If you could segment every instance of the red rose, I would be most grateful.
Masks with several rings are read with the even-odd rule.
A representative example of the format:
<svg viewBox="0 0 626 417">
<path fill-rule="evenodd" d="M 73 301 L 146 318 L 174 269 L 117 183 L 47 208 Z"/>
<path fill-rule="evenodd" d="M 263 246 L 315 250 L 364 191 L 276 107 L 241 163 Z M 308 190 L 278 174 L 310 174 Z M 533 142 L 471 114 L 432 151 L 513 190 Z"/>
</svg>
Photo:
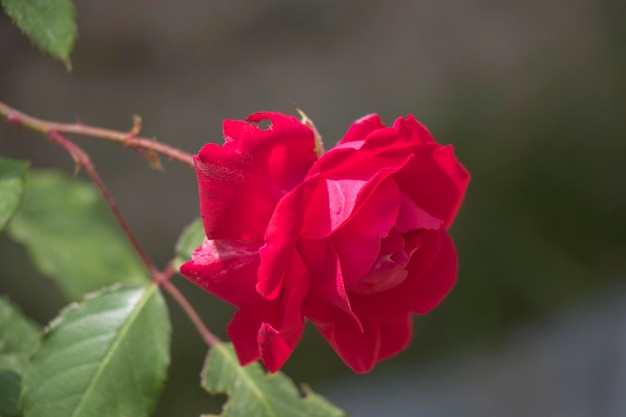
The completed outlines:
<svg viewBox="0 0 626 417">
<path fill-rule="evenodd" d="M 397 119 L 392 127 L 385 127 L 377 115 L 369 115 L 354 123 L 336 147 L 317 157 L 314 131 L 293 117 L 277 113 L 257 113 L 242 121 L 224 121 L 225 145 L 206 144 L 195 158 L 202 217 L 207 238 L 180 272 L 201 287 L 239 308 L 227 329 L 241 363 L 246 364 L 260 358 L 271 372 L 278 371 L 302 337 L 305 317 L 315 325 L 343 360 L 356 372 L 369 372 L 375 363 L 398 353 L 406 347 L 412 335 L 412 313 L 425 314 L 437 305 L 456 282 L 457 256 L 447 231 L 459 207 L 469 180 L 469 174 L 455 158 L 452 147 L 437 144 L 428 131 L 411 116 Z M 265 119 L 271 120 L 271 126 L 265 130 L 249 122 L 259 122 Z"/>
</svg>

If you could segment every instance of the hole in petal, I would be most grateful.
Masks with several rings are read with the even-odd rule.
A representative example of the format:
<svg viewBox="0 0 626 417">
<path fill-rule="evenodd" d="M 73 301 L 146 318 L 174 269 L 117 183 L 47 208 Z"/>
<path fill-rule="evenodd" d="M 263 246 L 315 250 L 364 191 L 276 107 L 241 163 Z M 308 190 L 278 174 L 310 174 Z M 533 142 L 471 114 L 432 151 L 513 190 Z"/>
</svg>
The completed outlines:
<svg viewBox="0 0 626 417">
<path fill-rule="evenodd" d="M 272 121 L 269 119 L 264 119 L 257 122 L 248 122 L 252 125 L 256 125 L 259 129 L 264 131 L 269 130 L 271 130 L 272 126 Z"/>
</svg>

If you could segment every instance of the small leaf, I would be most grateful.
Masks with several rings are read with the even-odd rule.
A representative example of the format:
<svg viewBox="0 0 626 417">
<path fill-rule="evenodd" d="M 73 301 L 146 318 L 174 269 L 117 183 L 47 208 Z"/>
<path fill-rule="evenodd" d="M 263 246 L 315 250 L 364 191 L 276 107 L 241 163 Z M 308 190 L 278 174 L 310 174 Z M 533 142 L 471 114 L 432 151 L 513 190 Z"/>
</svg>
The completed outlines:
<svg viewBox="0 0 626 417">
<path fill-rule="evenodd" d="M 18 207 L 21 200 L 24 189 L 25 177 L 29 164 L 25 162 L 8 159 L 0 158 L 0 230 L 2 230 L 13 215 L 15 211 Z"/>
<path fill-rule="evenodd" d="M 77 301 L 84 294 L 118 282 L 131 283 L 146 283 L 147 274 L 140 260 L 114 220 L 98 191 L 94 186 L 55 171 L 30 172 L 27 178 L 27 188 L 21 205 L 8 227 L 10 236 L 25 245 L 37 267 L 56 282 L 67 297 Z"/>
<path fill-rule="evenodd" d="M 302 396 L 292 380 L 280 372 L 272 375 L 265 373 L 257 362 L 245 367 L 240 366 L 231 344 L 227 343 L 213 346 L 207 358 L 202 374 L 202 386 L 212 394 L 225 393 L 229 395 L 229 399 L 224 407 L 221 417 L 324 417 L 345 416 L 344 412 L 333 405 L 322 397 L 307 390 L 306 395 Z"/>
<path fill-rule="evenodd" d="M 39 348 L 33 356 L 31 366 L 25 377 L 22 404 L 25 415 L 29 417 L 93 417 L 148 416 L 161 390 L 169 360 L 170 326 L 166 305 L 156 285 L 139 287 L 126 287 L 118 286 L 88 295 L 83 303 L 71 305 L 52 323 Z"/>
<path fill-rule="evenodd" d="M 9 370 L 14 372 L 20 374 L 25 370 L 28 363 L 28 358 L 37 346 L 41 332 L 38 326 L 22 315 L 18 309 L 4 297 L 0 297 L 0 370 Z"/>
<path fill-rule="evenodd" d="M 195 220 L 184 229 L 176 245 L 176 253 L 177 257 L 174 263 L 177 269 L 185 262 L 190 260 L 195 249 L 201 245 L 205 237 L 205 232 L 203 227 L 202 220 L 199 218 Z"/>
<path fill-rule="evenodd" d="M 0 370 L 0 417 L 16 417 L 20 415 L 19 406 L 19 401 L 21 377 L 14 372 L 5 370 Z"/>
<path fill-rule="evenodd" d="M 0 0 L 1 5 L 12 20 L 36 46 L 69 65 L 69 56 L 77 35 L 76 25 L 74 20 L 75 12 L 74 6 L 71 0 Z"/>
</svg>

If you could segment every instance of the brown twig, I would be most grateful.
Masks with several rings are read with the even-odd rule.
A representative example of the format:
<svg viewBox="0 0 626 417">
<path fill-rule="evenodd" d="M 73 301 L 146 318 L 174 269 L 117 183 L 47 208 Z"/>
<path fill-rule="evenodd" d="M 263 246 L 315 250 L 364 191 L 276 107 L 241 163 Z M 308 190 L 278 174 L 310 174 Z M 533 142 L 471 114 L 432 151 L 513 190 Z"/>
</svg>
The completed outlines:
<svg viewBox="0 0 626 417">
<path fill-rule="evenodd" d="M 36 118 L 11 107 L 0 101 L 0 115 L 4 116 L 8 122 L 34 130 L 44 134 L 48 134 L 48 132 L 55 131 L 61 134 L 69 134 L 97 138 L 121 144 L 125 146 L 139 150 L 152 163 L 149 157 L 149 153 L 157 153 L 165 156 L 189 166 L 193 167 L 193 158 L 191 154 L 157 141 L 136 136 L 141 128 L 141 119 L 135 116 L 133 127 L 130 132 L 122 132 L 101 128 L 88 126 L 81 123 L 67 124 L 48 121 Z"/>
</svg>

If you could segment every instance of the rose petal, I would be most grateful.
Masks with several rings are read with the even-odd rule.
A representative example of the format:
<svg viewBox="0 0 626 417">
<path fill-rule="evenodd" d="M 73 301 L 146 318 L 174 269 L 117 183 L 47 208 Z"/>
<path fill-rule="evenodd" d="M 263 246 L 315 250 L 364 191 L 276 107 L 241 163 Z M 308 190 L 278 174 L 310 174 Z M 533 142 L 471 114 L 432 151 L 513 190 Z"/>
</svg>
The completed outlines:
<svg viewBox="0 0 626 417">
<path fill-rule="evenodd" d="M 204 146 L 194 158 L 198 182 L 200 201 L 200 210 L 206 235 L 210 239 L 235 239 L 258 240 L 263 238 L 265 228 L 278 201 L 284 193 L 270 179 L 250 164 L 243 161 L 240 153 L 233 149 L 222 147 L 213 144 L 209 144 Z"/>
<path fill-rule="evenodd" d="M 412 316 L 407 315 L 399 320 L 391 323 L 380 323 L 379 328 L 381 340 L 381 346 L 378 355 L 377 361 L 381 361 L 397 354 L 406 348 L 410 342 L 413 333 L 412 322 Z"/>
<path fill-rule="evenodd" d="M 409 156 L 395 166 L 379 168 L 373 176 L 366 180 L 357 180 L 353 179 L 343 180 L 327 179 L 319 184 L 312 197 L 312 203 L 308 206 L 301 233 L 301 237 L 314 239 L 327 237 L 356 221 L 358 225 L 351 226 L 360 233 L 380 237 L 385 236 L 396 221 L 400 207 L 400 192 L 396 184 L 390 177 L 395 173 L 403 169 L 408 163 L 412 156 Z"/>
<path fill-rule="evenodd" d="M 270 373 L 274 373 L 278 371 L 286 361 L 292 353 L 295 347 L 301 338 L 304 330 L 304 326 L 293 332 L 285 333 L 275 329 L 268 323 L 263 323 L 258 333 L 258 338 L 260 357 L 263 363 Z"/>
<path fill-rule="evenodd" d="M 357 281 L 348 286 L 346 282 L 347 292 L 352 295 L 355 294 L 373 294 L 382 292 L 400 285 L 405 280 L 408 275 L 406 268 L 409 261 L 409 256 L 405 250 L 405 241 L 402 235 L 398 232 L 396 228 L 392 228 L 387 236 L 381 240 L 381 249 L 375 262 L 367 273 Z"/>
<path fill-rule="evenodd" d="M 353 210 L 357 195 L 366 182 L 358 180 L 341 180 L 335 181 L 327 179 L 325 180 L 320 180 L 311 198 L 311 204 L 307 205 L 302 228 L 299 232 L 302 237 L 315 239 L 328 236 L 335 230 L 349 217 Z"/>
<path fill-rule="evenodd" d="M 225 145 L 220 147 L 214 144 L 205 145 L 194 158 L 199 186 L 201 213 L 207 237 L 211 239 L 263 239 L 264 230 L 279 199 L 304 179 L 306 174 L 317 158 L 313 133 L 309 128 L 301 124 L 296 118 L 276 113 L 257 113 L 249 116 L 248 121 L 258 122 L 267 119 L 271 120 L 271 125 L 266 131 L 246 122 L 228 120 L 224 122 Z"/>
<path fill-rule="evenodd" d="M 411 168 L 404 170 L 395 177 L 402 179 L 399 183 L 401 190 L 412 190 L 409 194 L 418 206 L 429 212 L 432 216 L 444 220 L 446 227 L 450 226 L 459 207 L 470 179 L 469 173 L 457 160 L 451 146 L 442 146 L 436 143 L 428 130 L 411 115 L 406 119 L 398 118 L 392 128 L 383 128 L 369 132 L 358 154 L 364 159 L 371 162 L 364 166 L 389 166 L 385 159 L 393 159 L 401 155 L 406 156 L 409 152 L 415 155 L 416 159 L 412 161 Z M 350 162 L 348 158 L 342 157 L 346 160 L 341 166 L 342 170 L 348 170 L 347 166 L 365 165 L 355 161 Z M 332 163 L 326 163 L 322 157 L 319 162 L 329 171 L 333 169 Z"/>
<path fill-rule="evenodd" d="M 232 343 L 240 363 L 244 366 L 257 360 L 260 358 L 260 353 L 258 341 L 258 333 L 263 321 L 261 317 L 259 317 L 257 309 L 249 309 L 239 310 L 234 314 L 233 318 L 229 324 L 227 330 L 228 335 Z"/>
<path fill-rule="evenodd" d="M 302 123 L 295 117 L 279 113 L 265 112 L 259 112 L 249 116 L 246 121 L 257 123 L 269 119 L 271 123 L 267 129 L 263 130 L 259 126 L 244 122 L 228 120 L 224 122 L 224 135 L 237 143 L 237 147 L 244 157 L 260 171 L 269 176 L 276 185 L 286 191 L 291 190 L 302 181 L 310 168 L 317 159 L 315 151 L 315 138 L 312 130 Z"/>
<path fill-rule="evenodd" d="M 304 331 L 304 319 L 302 311 L 302 303 L 308 291 L 309 283 L 308 272 L 300 257 L 294 249 L 289 268 L 287 272 L 283 291 L 281 295 L 281 317 L 280 328 L 268 323 L 263 323 L 258 335 L 259 346 L 261 359 L 268 370 L 273 373 L 280 369 L 291 354 L 300 340 Z M 279 303 L 278 299 L 272 303 Z"/>
<path fill-rule="evenodd" d="M 363 140 L 367 137 L 368 134 L 374 131 L 385 127 L 380 117 L 376 114 L 369 114 L 359 119 L 352 124 L 340 142 L 340 144 L 356 141 Z"/>
<path fill-rule="evenodd" d="M 426 314 L 438 305 L 456 284 L 458 266 L 457 255 L 452 240 L 446 232 L 441 234 L 441 250 L 433 265 L 426 271 L 423 278 L 414 282 L 412 286 L 415 296 L 412 301 L 412 311 L 418 314 Z M 413 267 L 409 266 L 409 274 L 415 268 L 420 268 L 417 265 Z"/>
<path fill-rule="evenodd" d="M 387 236 L 394 225 L 397 221 L 401 206 L 401 193 L 395 182 L 390 176 L 397 169 L 402 169 L 402 165 L 397 166 L 389 169 L 381 169 L 379 173 L 370 181 L 365 186 L 359 194 L 353 211 L 345 221 L 344 225 L 358 233 L 370 236 L 375 236 L 381 238 Z"/>
<path fill-rule="evenodd" d="M 299 252 L 309 272 L 311 278 L 310 287 L 310 298 L 314 299 L 323 300 L 324 304 L 333 306 L 343 311 L 346 316 L 350 318 L 354 326 L 360 328 L 361 324 L 358 318 L 352 311 L 350 303 L 345 287 L 340 261 L 331 241 L 327 239 L 301 239 L 298 243 Z"/>
<path fill-rule="evenodd" d="M 363 141 L 356 142 L 347 142 L 331 149 L 322 155 L 309 171 L 309 175 L 316 174 L 321 174 L 324 178 L 339 179 L 354 179 L 366 181 L 369 180 L 378 173 L 381 168 L 393 167 L 403 163 L 411 153 L 404 150 L 397 152 L 383 152 L 384 149 L 370 147 Z M 392 128 L 386 128 L 385 130 L 389 130 Z M 377 135 L 379 131 L 373 133 Z"/>
<path fill-rule="evenodd" d="M 405 118 L 401 117 L 396 119 L 394 123 L 394 127 L 398 128 L 400 137 L 410 138 L 411 141 L 415 141 L 422 144 L 435 142 L 433 136 L 425 126 L 415 119 L 414 115 L 410 114 Z"/>
<path fill-rule="evenodd" d="M 273 299 L 277 296 L 290 261 L 289 257 L 296 243 L 303 220 L 303 214 L 319 179 L 316 175 L 302 183 L 280 200 L 267 226 L 265 237 L 265 245 L 259 249 L 261 261 L 258 271 L 258 283 L 256 287 L 258 293 L 267 299 Z"/>
<path fill-rule="evenodd" d="M 228 328 L 228 332 L 241 363 L 246 364 L 260 358 L 270 372 L 276 372 L 289 357 L 300 340 L 304 330 L 304 321 L 302 305 L 304 298 L 308 291 L 308 273 L 298 254 L 294 252 L 286 274 L 285 284 L 279 298 L 269 301 L 255 293 L 255 299 L 236 313 Z"/>
<path fill-rule="evenodd" d="M 394 175 L 400 189 L 407 193 L 417 206 L 423 209 L 433 216 L 444 221 L 447 227 L 451 225 L 462 200 L 470 178 L 468 173 L 462 165 L 456 160 L 452 147 L 433 144 L 419 147 L 414 153 L 415 157 L 405 168 Z"/>
<path fill-rule="evenodd" d="M 197 285 L 228 302 L 237 306 L 247 306 L 258 298 L 255 288 L 257 270 L 260 262 L 259 253 L 260 242 L 236 240 L 205 240 L 202 245 L 194 251 L 192 259 L 181 266 L 180 270 L 181 274 L 188 278 Z"/>
<path fill-rule="evenodd" d="M 352 321 L 346 315 L 339 311 L 330 311 L 328 315 L 332 319 L 326 322 L 311 318 L 311 320 L 328 342 L 347 365 L 356 373 L 366 373 L 370 371 L 378 359 L 382 342 L 379 326 L 369 321 L 363 322 L 363 331 L 356 327 Z"/>
<path fill-rule="evenodd" d="M 377 236 L 369 236 L 361 234 L 352 228 L 344 228 L 332 235 L 333 243 L 341 263 L 342 273 L 345 286 L 349 286 L 368 273 L 371 269 L 378 256 L 381 246 L 381 238 Z"/>
<path fill-rule="evenodd" d="M 414 201 L 401 191 L 400 196 L 401 204 L 396 225 L 397 229 L 402 233 L 420 229 L 436 230 L 441 228 L 443 221 L 430 215 L 428 212 L 416 205 Z"/>
<path fill-rule="evenodd" d="M 437 260 L 441 251 L 441 241 L 446 232 L 442 229 L 434 231 L 425 230 L 406 235 L 404 240 L 419 242 L 407 242 L 407 245 L 417 249 L 411 258 L 408 268 L 409 273 L 405 280 L 399 285 L 386 291 L 369 294 L 350 294 L 351 307 L 357 316 L 362 319 L 375 320 L 381 322 L 393 322 L 399 317 L 406 315 L 413 311 L 416 300 L 421 299 L 418 293 L 420 282 L 428 277 L 428 272 Z"/>
</svg>

